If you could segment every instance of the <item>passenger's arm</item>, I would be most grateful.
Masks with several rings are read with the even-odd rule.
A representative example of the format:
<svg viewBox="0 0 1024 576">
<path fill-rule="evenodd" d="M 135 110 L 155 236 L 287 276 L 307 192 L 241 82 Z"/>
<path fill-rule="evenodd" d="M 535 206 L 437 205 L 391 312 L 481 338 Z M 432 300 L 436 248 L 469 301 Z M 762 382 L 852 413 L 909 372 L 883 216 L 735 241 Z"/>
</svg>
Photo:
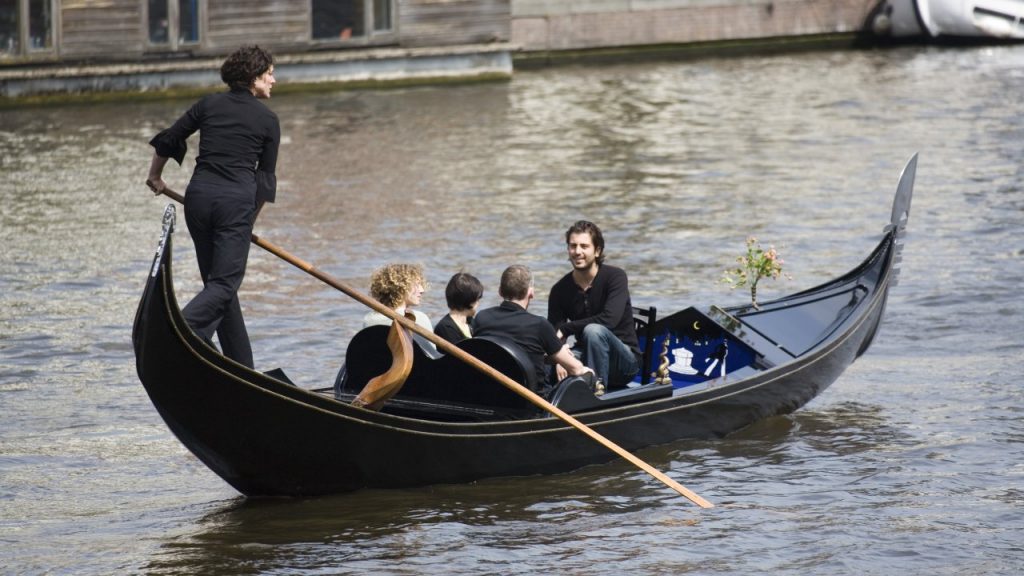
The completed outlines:
<svg viewBox="0 0 1024 576">
<path fill-rule="evenodd" d="M 587 367 L 574 356 L 567 345 L 563 345 L 561 349 L 550 358 L 556 363 L 556 374 L 559 381 L 569 375 L 577 376 L 588 373 L 593 373 L 593 370 Z"/>
<path fill-rule="evenodd" d="M 562 332 L 559 328 L 566 322 L 566 315 L 559 302 L 555 301 L 556 295 L 554 288 L 549 296 L 548 305 L 547 320 L 556 330 L 557 337 L 563 341 L 567 335 Z"/>
</svg>

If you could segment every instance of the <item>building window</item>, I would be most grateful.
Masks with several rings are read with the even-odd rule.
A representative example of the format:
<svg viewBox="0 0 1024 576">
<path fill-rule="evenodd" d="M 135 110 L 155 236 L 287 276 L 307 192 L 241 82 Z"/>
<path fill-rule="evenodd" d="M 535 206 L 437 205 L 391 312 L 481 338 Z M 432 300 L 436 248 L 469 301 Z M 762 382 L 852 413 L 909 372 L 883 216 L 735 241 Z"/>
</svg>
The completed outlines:
<svg viewBox="0 0 1024 576">
<path fill-rule="evenodd" d="M 374 28 L 375 32 L 388 31 L 392 29 L 392 19 L 391 0 L 373 0 Z"/>
<path fill-rule="evenodd" d="M 393 0 L 311 0 L 312 39 L 324 41 L 344 41 L 353 39 L 366 38 L 368 29 L 373 35 L 393 31 Z"/>
<path fill-rule="evenodd" d="M 54 46 L 53 31 L 54 0 L 0 0 L 0 55 L 15 56 L 52 51 Z"/>
<path fill-rule="evenodd" d="M 200 39 L 200 0 L 147 0 L 147 18 L 148 38 L 151 45 L 175 49 L 182 45 L 190 45 L 197 44 Z"/>
</svg>

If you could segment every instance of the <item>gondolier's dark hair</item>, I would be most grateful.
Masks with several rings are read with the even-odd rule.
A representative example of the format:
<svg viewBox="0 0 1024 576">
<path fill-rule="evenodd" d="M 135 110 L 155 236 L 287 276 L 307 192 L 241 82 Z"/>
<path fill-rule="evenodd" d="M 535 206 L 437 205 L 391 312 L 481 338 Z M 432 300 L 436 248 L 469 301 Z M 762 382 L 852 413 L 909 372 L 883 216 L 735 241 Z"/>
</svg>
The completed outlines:
<svg viewBox="0 0 1024 576">
<path fill-rule="evenodd" d="M 239 48 L 229 55 L 222 65 L 220 72 L 222 80 L 231 88 L 247 90 L 251 88 L 255 79 L 269 70 L 273 64 L 273 56 L 269 51 L 261 48 L 257 45 L 246 45 Z"/>
<path fill-rule="evenodd" d="M 505 269 L 501 276 L 499 288 L 499 295 L 506 300 L 521 300 L 527 297 L 530 288 L 533 284 L 532 274 L 527 266 L 521 265 L 512 265 Z"/>
<path fill-rule="evenodd" d="M 473 275 L 463 272 L 459 272 L 452 276 L 445 290 L 445 297 L 448 308 L 454 310 L 466 311 L 472 309 L 473 305 L 481 299 L 484 291 L 482 283 Z"/>
<path fill-rule="evenodd" d="M 598 253 L 596 260 L 598 265 L 603 264 L 605 255 L 603 234 L 598 226 L 592 222 L 585 220 L 579 220 L 568 229 L 565 236 L 567 245 L 569 243 L 570 237 L 574 234 L 586 233 L 590 235 L 594 246 Z"/>
</svg>

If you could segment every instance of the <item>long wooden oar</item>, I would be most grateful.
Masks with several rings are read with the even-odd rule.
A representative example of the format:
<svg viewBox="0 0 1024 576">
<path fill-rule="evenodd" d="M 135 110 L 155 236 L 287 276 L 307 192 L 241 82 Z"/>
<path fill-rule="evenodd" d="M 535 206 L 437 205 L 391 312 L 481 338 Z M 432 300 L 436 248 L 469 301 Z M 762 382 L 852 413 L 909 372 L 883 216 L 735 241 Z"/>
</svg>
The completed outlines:
<svg viewBox="0 0 1024 576">
<path fill-rule="evenodd" d="M 419 334 L 437 346 L 440 350 L 465 362 L 477 370 L 492 378 L 540 408 L 552 414 L 591 438 L 703 508 L 712 508 L 712 504 L 650 465 L 550 403 L 535 393 L 484 362 L 397 313 L 390 308 L 356 290 L 345 283 L 330 276 L 316 268 L 311 264 L 289 253 L 283 249 L 253 234 L 252 239 L 253 243 L 342 292 L 368 307 L 386 316 L 406 329 Z M 179 202 L 184 202 L 183 196 L 165 187 L 162 193 Z"/>
</svg>

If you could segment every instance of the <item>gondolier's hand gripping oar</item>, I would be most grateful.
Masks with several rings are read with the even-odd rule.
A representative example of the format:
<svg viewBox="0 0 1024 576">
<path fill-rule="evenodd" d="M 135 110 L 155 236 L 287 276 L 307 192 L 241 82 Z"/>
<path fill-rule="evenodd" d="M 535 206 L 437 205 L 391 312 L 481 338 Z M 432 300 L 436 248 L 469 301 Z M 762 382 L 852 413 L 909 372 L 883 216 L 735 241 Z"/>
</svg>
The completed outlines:
<svg viewBox="0 0 1024 576">
<path fill-rule="evenodd" d="M 494 368 L 412 321 L 398 314 L 390 308 L 352 288 L 345 283 L 330 276 L 273 244 L 252 234 L 252 242 L 262 248 L 387 317 L 407 330 L 417 333 L 436 345 L 438 349 L 465 362 L 477 370 L 492 378 L 537 406 L 557 417 L 660 481 L 680 494 L 703 508 L 712 508 L 712 504 L 650 465 L 577 420 L 535 393 Z M 183 196 L 168 188 L 158 191 L 179 202 L 184 203 Z"/>
</svg>

